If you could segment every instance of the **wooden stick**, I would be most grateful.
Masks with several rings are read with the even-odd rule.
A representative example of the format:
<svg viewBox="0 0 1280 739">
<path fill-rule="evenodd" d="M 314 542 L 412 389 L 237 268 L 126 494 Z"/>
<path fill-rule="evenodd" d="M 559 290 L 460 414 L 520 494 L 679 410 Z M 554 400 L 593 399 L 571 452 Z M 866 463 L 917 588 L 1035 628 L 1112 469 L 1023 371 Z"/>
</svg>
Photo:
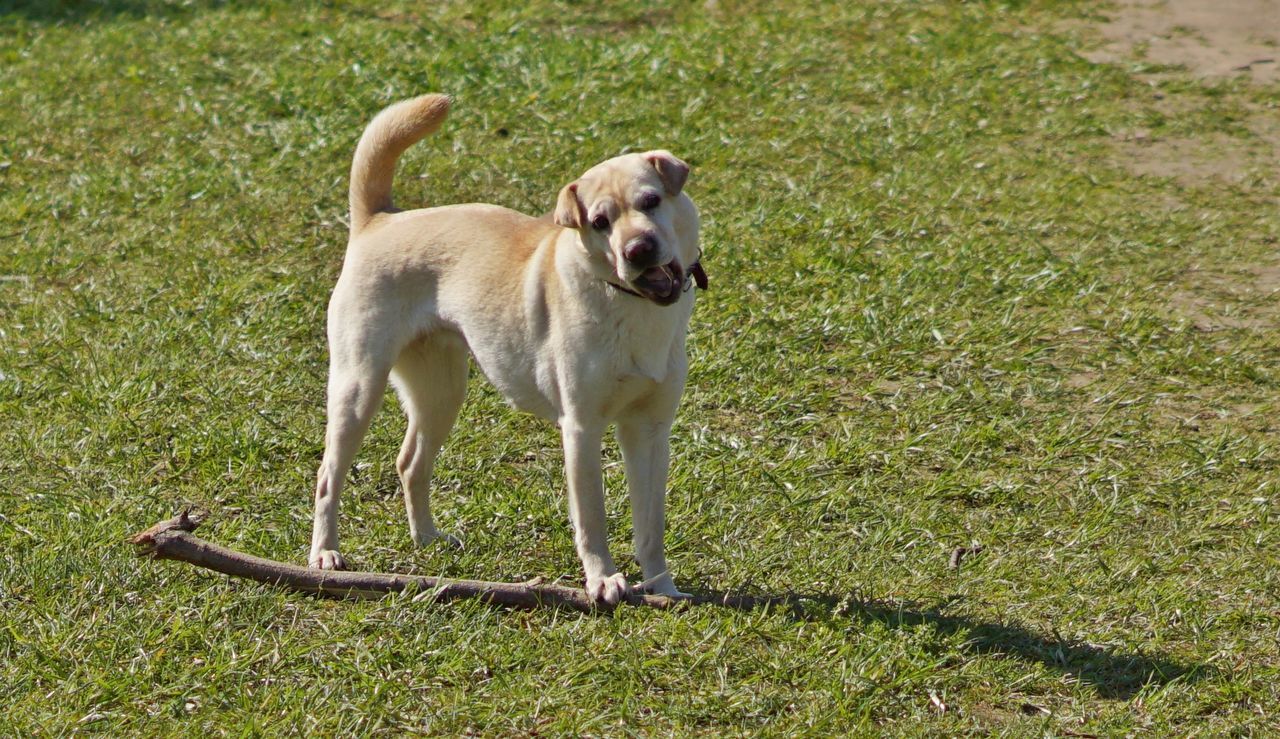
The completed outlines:
<svg viewBox="0 0 1280 739">
<path fill-rule="evenodd" d="M 612 606 L 591 602 L 584 590 L 553 584 L 543 584 L 540 578 L 524 583 L 508 583 L 362 572 L 322 570 L 274 561 L 246 554 L 205 541 L 190 533 L 200 524 L 185 511 L 132 537 L 140 556 L 181 561 L 218 572 L 302 592 L 346 598 L 369 599 L 400 592 L 415 592 L 430 602 L 441 602 L 474 597 L 492 604 L 515 608 L 560 607 L 587 612 L 612 610 Z M 780 605 L 795 605 L 802 599 L 793 597 L 758 597 L 729 594 L 705 594 L 682 599 L 629 591 L 623 602 L 628 605 L 670 610 L 695 605 L 711 604 L 743 610 Z"/>
</svg>

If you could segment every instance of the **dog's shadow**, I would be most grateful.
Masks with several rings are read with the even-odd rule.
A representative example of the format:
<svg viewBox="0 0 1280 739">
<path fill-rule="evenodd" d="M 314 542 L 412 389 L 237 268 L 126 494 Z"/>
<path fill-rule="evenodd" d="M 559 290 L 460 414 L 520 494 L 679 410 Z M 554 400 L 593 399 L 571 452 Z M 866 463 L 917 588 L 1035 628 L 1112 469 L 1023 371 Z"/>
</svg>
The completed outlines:
<svg viewBox="0 0 1280 739">
<path fill-rule="evenodd" d="M 876 623 L 900 630 L 929 624 L 940 636 L 965 635 L 965 650 L 972 653 L 1010 658 L 1037 663 L 1092 687 L 1101 698 L 1127 700 L 1146 687 L 1164 685 L 1176 680 L 1191 682 L 1204 678 L 1210 668 L 1203 665 L 1184 664 L 1171 659 L 1134 652 L 1126 652 L 1064 638 L 1059 634 L 1048 636 L 1019 625 L 981 621 L 961 616 L 946 615 L 944 611 L 959 600 L 961 596 L 953 596 L 932 607 L 910 602 L 892 602 L 854 596 L 843 597 L 827 594 L 748 595 L 698 589 L 693 595 L 698 602 L 719 604 L 736 609 L 770 608 L 802 621 L 818 618 L 820 613 L 835 614 L 867 624 Z"/>
</svg>

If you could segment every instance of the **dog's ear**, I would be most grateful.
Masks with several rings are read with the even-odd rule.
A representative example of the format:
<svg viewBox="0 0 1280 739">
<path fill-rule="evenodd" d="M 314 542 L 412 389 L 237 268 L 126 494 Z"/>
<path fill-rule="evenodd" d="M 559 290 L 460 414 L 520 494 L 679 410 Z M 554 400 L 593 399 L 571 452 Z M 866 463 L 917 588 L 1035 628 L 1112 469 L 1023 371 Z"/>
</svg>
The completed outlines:
<svg viewBox="0 0 1280 739">
<path fill-rule="evenodd" d="M 655 150 L 643 154 L 644 158 L 654 167 L 663 183 L 665 188 L 670 195 L 676 195 L 680 193 L 689 175 L 689 167 L 686 163 L 665 150 Z"/>
<path fill-rule="evenodd" d="M 577 194 L 578 182 L 575 181 L 567 185 L 560 191 L 553 217 L 554 222 L 559 226 L 576 229 L 581 228 L 586 219 L 585 210 Z"/>
</svg>

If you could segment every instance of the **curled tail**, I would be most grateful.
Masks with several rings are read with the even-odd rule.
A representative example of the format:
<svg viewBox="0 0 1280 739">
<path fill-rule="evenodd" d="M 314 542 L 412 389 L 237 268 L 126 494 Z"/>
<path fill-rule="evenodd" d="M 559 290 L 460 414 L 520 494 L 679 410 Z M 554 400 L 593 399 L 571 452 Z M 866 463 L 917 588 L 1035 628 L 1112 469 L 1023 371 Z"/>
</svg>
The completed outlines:
<svg viewBox="0 0 1280 739">
<path fill-rule="evenodd" d="M 353 160 L 350 179 L 350 223 L 352 236 L 358 234 L 377 213 L 392 210 L 391 191 L 396 161 L 405 150 L 424 136 L 437 130 L 445 118 L 451 103 L 449 96 L 440 94 L 427 94 L 391 105 L 379 113 L 366 128 L 357 146 Z"/>
</svg>

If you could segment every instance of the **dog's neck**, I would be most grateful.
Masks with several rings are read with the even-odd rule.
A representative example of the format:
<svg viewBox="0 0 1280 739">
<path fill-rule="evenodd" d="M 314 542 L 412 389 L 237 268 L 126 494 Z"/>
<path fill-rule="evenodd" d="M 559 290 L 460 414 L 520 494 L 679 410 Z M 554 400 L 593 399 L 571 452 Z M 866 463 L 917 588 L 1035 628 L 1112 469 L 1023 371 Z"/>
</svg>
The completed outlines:
<svg viewBox="0 0 1280 739">
<path fill-rule="evenodd" d="M 614 282 L 615 278 L 613 267 L 604 255 L 591 251 L 576 230 L 564 228 L 555 243 L 555 266 L 562 284 L 566 289 L 579 294 L 600 291 L 614 292 L 614 288 L 630 293 L 642 299 L 642 296 Z"/>
<path fill-rule="evenodd" d="M 626 294 L 633 296 L 642 300 L 647 300 L 643 295 L 611 280 L 605 280 L 605 284 L 609 287 Z"/>
<path fill-rule="evenodd" d="M 574 321 L 594 326 L 596 347 L 611 347 L 606 353 L 617 365 L 618 376 L 641 376 L 657 382 L 663 381 L 676 365 L 674 357 L 682 352 L 692 300 L 668 306 L 660 306 L 618 284 L 604 255 L 590 253 L 577 232 L 567 229 L 554 242 L 552 260 L 560 290 L 573 298 L 565 304 L 576 306 L 565 313 L 575 315 Z"/>
</svg>

